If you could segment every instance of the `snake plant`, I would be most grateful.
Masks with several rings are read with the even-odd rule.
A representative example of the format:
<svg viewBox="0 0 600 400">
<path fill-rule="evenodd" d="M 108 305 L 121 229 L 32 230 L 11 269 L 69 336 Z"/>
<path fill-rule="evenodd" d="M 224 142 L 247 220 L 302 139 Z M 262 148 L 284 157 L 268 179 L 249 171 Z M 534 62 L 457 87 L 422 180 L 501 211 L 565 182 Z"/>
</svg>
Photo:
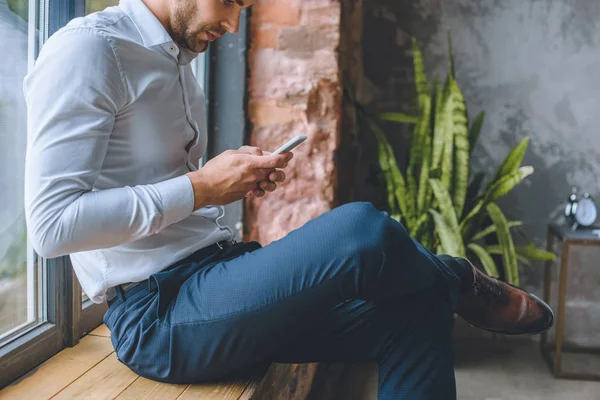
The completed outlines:
<svg viewBox="0 0 600 400">
<path fill-rule="evenodd" d="M 417 115 L 408 115 L 400 113 L 386 113 L 379 116 L 381 120 L 410 124 L 412 129 L 408 165 L 402 174 L 385 134 L 373 118 L 357 103 L 351 98 L 356 107 L 360 123 L 366 125 L 377 137 L 379 162 L 387 190 L 387 199 L 390 215 L 404 225 L 412 236 L 428 249 L 438 254 L 448 254 L 469 259 L 492 276 L 501 277 L 493 255 L 500 255 L 503 280 L 515 285 L 519 284 L 518 263 L 530 264 L 530 260 L 554 260 L 554 254 L 538 249 L 529 238 L 526 246 L 516 246 L 513 235 L 523 222 L 509 221 L 495 201 L 508 193 L 524 179 L 535 171 L 531 166 L 521 166 L 529 141 L 528 137 L 523 138 L 511 151 L 487 185 L 483 187 L 485 177 L 483 172 L 470 177 L 470 158 L 483 126 L 485 114 L 480 112 L 469 126 L 465 100 L 454 74 L 454 63 L 451 41 L 449 37 L 450 70 L 443 85 L 437 78 L 432 85 L 427 81 L 421 52 L 414 38 L 412 44 L 415 78 Z M 486 244 L 484 239 L 489 235 L 497 235 L 496 245 Z M 485 226 L 487 220 L 492 222 L 489 226 Z"/>
</svg>

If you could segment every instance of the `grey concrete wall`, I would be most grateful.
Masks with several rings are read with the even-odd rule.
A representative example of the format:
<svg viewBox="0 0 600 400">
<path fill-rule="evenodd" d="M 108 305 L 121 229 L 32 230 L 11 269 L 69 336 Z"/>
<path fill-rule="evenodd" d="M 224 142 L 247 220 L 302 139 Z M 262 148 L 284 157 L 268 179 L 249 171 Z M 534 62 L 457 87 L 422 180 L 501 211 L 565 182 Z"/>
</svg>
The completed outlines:
<svg viewBox="0 0 600 400">
<path fill-rule="evenodd" d="M 535 167 L 536 172 L 499 203 L 509 218 L 523 220 L 526 224 L 525 229 L 538 245 L 545 246 L 547 222 L 561 217 L 564 202 L 571 186 L 576 185 L 600 199 L 600 0 L 370 0 L 363 1 L 362 40 L 362 77 L 356 83 L 361 101 L 367 104 L 372 111 L 407 111 L 413 91 L 412 61 L 410 49 L 410 37 L 415 35 L 421 44 L 428 74 L 445 76 L 447 69 L 447 31 L 451 30 L 454 42 L 457 79 L 464 92 L 471 117 L 485 109 L 487 116 L 481 138 L 474 153 L 474 168 L 492 174 L 512 147 L 527 134 L 531 137 L 531 145 L 523 163 Z M 536 292 L 542 292 L 543 267 L 539 262 L 533 269 L 522 271 L 522 282 Z M 406 131 L 390 125 L 389 132 L 401 158 L 406 147 Z M 597 264 L 600 253 L 587 253 L 574 257 L 583 263 Z M 600 301 L 600 292 L 591 290 L 574 296 L 593 295 Z M 600 288 L 600 272 L 593 279 L 595 288 Z M 368 144 L 369 138 L 361 137 L 362 144 Z"/>
</svg>

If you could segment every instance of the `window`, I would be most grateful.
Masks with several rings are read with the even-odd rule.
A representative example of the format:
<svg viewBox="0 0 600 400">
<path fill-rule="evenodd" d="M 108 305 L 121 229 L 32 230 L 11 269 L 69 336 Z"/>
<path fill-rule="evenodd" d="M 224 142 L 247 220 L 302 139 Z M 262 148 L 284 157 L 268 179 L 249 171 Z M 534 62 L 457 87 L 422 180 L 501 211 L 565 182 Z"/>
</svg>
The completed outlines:
<svg viewBox="0 0 600 400">
<path fill-rule="evenodd" d="M 41 280 L 42 276 L 41 266 L 36 261 L 27 241 L 23 197 L 25 152 L 26 146 L 26 112 L 22 86 L 22 81 L 27 72 L 29 56 L 29 5 L 27 0 L 0 0 L 0 46 L 3 50 L 4 57 L 0 63 L 0 205 L 0 285 L 0 343 L 15 337 L 42 322 L 44 317 L 42 305 L 43 301 Z"/>
<path fill-rule="evenodd" d="M 85 15 L 95 12 L 101 11 L 105 9 L 107 7 L 114 6 L 118 5 L 118 0 L 87 0 L 85 3 Z"/>
<path fill-rule="evenodd" d="M 101 324 L 106 304 L 98 305 L 91 302 L 82 292 L 67 256 L 48 260 L 37 256 L 28 241 L 24 214 L 24 164 L 27 138 L 26 109 L 22 87 L 23 78 L 32 65 L 44 41 L 74 17 L 98 11 L 117 4 L 119 0 L 0 0 L 0 121 L 0 387 L 4 386 L 38 365 L 65 347 L 75 345 L 81 336 Z M 234 38 L 228 35 L 213 46 L 209 53 L 200 55 L 192 66 L 196 78 L 214 104 L 223 103 L 232 104 L 227 110 L 211 106 L 211 102 L 207 100 L 207 115 L 209 123 L 209 143 L 213 143 L 201 163 L 227 149 L 242 146 L 245 135 L 244 101 L 246 75 L 244 59 L 238 56 L 246 51 L 246 12 L 244 12 L 242 33 Z M 241 216 L 241 204 L 229 205 L 227 225 L 236 226 Z M 211 70 L 211 85 L 205 85 L 206 77 Z M 230 114 L 234 108 L 239 108 L 235 119 Z"/>
</svg>

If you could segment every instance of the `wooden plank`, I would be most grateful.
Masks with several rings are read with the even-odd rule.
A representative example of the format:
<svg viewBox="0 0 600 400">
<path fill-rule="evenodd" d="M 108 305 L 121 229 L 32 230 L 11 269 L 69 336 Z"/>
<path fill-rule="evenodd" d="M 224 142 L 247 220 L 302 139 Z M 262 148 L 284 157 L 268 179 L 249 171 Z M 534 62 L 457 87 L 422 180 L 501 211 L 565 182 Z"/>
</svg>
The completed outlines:
<svg viewBox="0 0 600 400">
<path fill-rule="evenodd" d="M 188 385 L 183 385 L 167 384 L 154 381 L 141 377 L 140 377 L 123 391 L 116 399 L 122 400 L 157 399 L 165 400 L 176 399 L 184 392 Z"/>
<path fill-rule="evenodd" d="M 90 332 L 89 335 L 106 337 L 110 337 L 110 331 L 106 326 L 104 323 L 97 328 Z"/>
<path fill-rule="evenodd" d="M 65 349 L 30 372 L 11 385 L 0 391 L 0 399 L 29 399 L 33 398 L 48 399 L 70 384 L 114 351 L 109 338 L 95 336 L 87 336 L 82 338 L 77 346 Z"/>
<path fill-rule="evenodd" d="M 181 400 L 191 399 L 214 400 L 238 400 L 250 382 L 247 380 L 233 380 L 231 381 L 223 381 L 212 383 L 207 383 L 192 385 L 191 384 L 179 398 Z"/>
<path fill-rule="evenodd" d="M 238 400 L 252 400 L 253 397 L 257 390 L 259 386 L 260 381 L 256 380 L 251 380 L 253 381 L 248 382 L 248 384 L 244 390 L 241 394 Z"/>
<path fill-rule="evenodd" d="M 56 395 L 55 399 L 91 399 L 98 400 L 114 398 L 139 377 L 126 366 L 116 359 L 116 355 L 113 353 L 91 369 Z"/>
</svg>

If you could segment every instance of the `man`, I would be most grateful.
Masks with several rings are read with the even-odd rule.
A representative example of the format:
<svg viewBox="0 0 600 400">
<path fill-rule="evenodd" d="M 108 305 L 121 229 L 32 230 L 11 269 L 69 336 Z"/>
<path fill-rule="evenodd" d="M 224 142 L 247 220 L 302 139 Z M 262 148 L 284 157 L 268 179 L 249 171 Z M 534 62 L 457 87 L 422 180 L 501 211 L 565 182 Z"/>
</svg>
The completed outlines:
<svg viewBox="0 0 600 400">
<path fill-rule="evenodd" d="M 450 399 L 455 397 L 451 334 L 454 310 L 477 327 L 510 334 L 539 333 L 552 325 L 553 313 L 542 301 L 518 289 L 491 279 L 474 269 L 467 260 L 431 254 L 408 235 L 402 225 L 368 203 L 352 203 L 333 209 L 265 247 L 256 242 L 234 243 L 232 230 L 218 223 L 224 205 L 250 195 L 262 196 L 286 178 L 282 170 L 292 158 L 291 152 L 273 156 L 249 145 L 217 155 L 198 170 L 198 162 L 206 147 L 204 98 L 193 77 L 188 63 L 224 32 L 237 33 L 241 9 L 252 6 L 252 0 L 122 0 L 120 5 L 72 22 L 48 40 L 25 84 L 30 134 L 26 171 L 26 200 L 28 227 L 35 249 L 45 258 L 69 254 L 82 287 L 95 303 L 108 298 L 110 307 L 104 318 L 119 359 L 139 375 L 164 382 L 189 383 L 226 378 L 269 362 L 379 361 L 379 399 Z"/>
</svg>

